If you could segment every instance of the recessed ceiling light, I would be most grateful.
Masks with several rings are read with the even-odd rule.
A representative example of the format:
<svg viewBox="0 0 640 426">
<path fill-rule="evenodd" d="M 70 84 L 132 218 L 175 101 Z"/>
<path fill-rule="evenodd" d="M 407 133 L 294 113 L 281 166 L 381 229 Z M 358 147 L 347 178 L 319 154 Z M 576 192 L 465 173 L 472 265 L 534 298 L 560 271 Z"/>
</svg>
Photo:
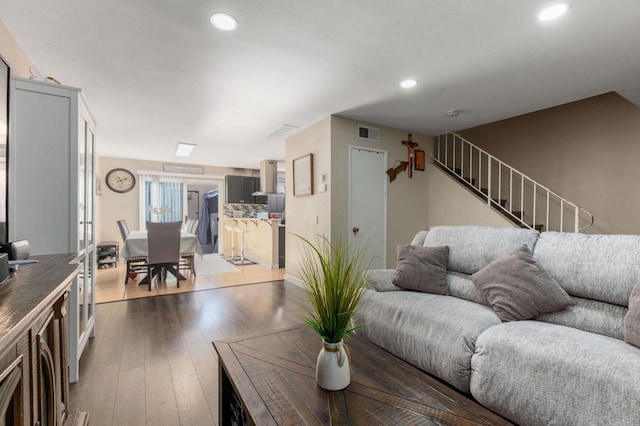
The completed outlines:
<svg viewBox="0 0 640 426">
<path fill-rule="evenodd" d="M 538 17 L 541 21 L 548 21 L 556 19 L 560 17 L 566 13 L 569 9 L 569 3 L 559 3 L 548 7 L 541 11 Z"/>
<path fill-rule="evenodd" d="M 178 143 L 176 148 L 175 155 L 179 157 L 187 157 L 189 156 L 196 145 L 195 144 L 183 143 Z"/>
<path fill-rule="evenodd" d="M 402 88 L 411 88 L 417 85 L 417 81 L 413 79 L 409 79 L 401 82 L 400 84 Z"/>
<path fill-rule="evenodd" d="M 237 23 L 236 19 L 232 16 L 225 13 L 219 12 L 212 14 L 210 20 L 213 26 L 221 30 L 226 31 L 234 31 L 237 27 Z"/>
</svg>

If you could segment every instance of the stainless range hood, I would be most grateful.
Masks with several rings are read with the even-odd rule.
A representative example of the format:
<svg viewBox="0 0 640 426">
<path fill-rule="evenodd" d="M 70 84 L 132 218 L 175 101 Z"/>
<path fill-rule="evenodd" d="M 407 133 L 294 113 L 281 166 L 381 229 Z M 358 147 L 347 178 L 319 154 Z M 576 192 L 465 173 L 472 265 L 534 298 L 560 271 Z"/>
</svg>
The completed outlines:
<svg viewBox="0 0 640 426">
<path fill-rule="evenodd" d="M 277 191 L 277 160 L 264 160 L 260 162 L 260 191 L 257 191 L 252 194 L 254 196 L 275 195 L 279 194 Z"/>
</svg>

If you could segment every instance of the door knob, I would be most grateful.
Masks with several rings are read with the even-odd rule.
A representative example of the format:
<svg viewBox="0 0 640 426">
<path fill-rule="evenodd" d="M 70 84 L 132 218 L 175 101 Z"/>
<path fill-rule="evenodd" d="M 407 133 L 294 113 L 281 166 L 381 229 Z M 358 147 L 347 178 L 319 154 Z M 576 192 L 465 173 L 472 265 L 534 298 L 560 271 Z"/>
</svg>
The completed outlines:
<svg viewBox="0 0 640 426">
<path fill-rule="evenodd" d="M 357 227 L 353 227 L 352 232 L 355 234 L 359 232 L 359 228 Z"/>
</svg>

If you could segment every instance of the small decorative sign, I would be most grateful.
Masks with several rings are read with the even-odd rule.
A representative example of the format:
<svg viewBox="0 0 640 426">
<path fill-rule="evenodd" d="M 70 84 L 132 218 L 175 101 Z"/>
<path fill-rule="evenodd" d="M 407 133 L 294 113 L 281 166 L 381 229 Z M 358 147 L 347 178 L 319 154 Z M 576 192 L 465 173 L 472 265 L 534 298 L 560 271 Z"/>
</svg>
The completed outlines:
<svg viewBox="0 0 640 426">
<path fill-rule="evenodd" d="M 173 165 L 163 164 L 163 172 L 183 173 L 188 174 L 204 174 L 204 168 L 202 167 L 185 166 Z"/>
</svg>

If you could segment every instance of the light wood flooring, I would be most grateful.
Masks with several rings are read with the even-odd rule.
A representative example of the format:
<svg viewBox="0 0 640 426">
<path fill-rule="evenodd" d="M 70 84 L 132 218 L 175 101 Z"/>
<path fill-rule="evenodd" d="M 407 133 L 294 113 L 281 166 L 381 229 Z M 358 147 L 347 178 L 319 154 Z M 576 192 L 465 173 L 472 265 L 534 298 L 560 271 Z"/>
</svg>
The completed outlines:
<svg viewBox="0 0 640 426">
<path fill-rule="evenodd" d="M 116 267 L 97 269 L 95 293 L 96 303 L 101 303 L 155 296 L 165 294 L 173 294 L 233 286 L 280 280 L 284 278 L 285 269 L 270 269 L 260 265 L 254 265 L 236 266 L 237 271 L 206 275 L 199 274 L 195 277 L 190 274 L 186 274 L 187 281 L 180 281 L 180 288 L 178 288 L 175 278 L 171 276 L 167 277 L 167 281 L 153 284 L 149 292 L 149 285 L 137 285 L 142 278 L 142 274 L 138 276 L 136 280 L 130 279 L 125 286 L 124 281 L 126 263 L 118 263 Z"/>
<path fill-rule="evenodd" d="M 303 290 L 292 284 L 280 281 L 276 282 L 227 287 L 194 292 L 172 294 L 96 305 L 96 336 L 90 340 L 81 359 L 79 381 L 71 386 L 71 407 L 90 412 L 90 425 L 196 425 L 201 426 L 217 424 L 218 410 L 218 372 L 217 357 L 211 341 L 256 333 L 300 323 L 307 308 L 306 297 Z"/>
</svg>

